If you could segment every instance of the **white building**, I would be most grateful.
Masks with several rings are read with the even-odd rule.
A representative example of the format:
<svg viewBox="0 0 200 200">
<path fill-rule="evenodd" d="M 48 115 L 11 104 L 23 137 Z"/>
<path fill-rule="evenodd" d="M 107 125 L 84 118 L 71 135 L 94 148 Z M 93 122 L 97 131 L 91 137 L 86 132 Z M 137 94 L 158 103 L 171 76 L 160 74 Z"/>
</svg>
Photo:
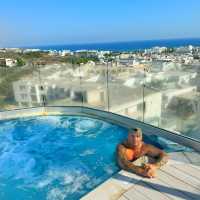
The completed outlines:
<svg viewBox="0 0 200 200">
<path fill-rule="evenodd" d="M 49 50 L 49 55 L 51 56 L 55 56 L 59 54 L 60 53 L 55 50 Z"/>
<path fill-rule="evenodd" d="M 17 60 L 9 58 L 6 58 L 5 60 L 7 68 L 8 67 L 13 67 L 17 65 Z"/>
<path fill-rule="evenodd" d="M 36 52 L 40 52 L 42 50 L 38 49 L 27 49 L 23 50 L 23 53 L 27 53 Z"/>
<path fill-rule="evenodd" d="M 0 58 L 0 66 L 5 67 L 13 67 L 17 65 L 17 60 L 9 58 L 4 59 L 6 58 Z"/>
<path fill-rule="evenodd" d="M 145 53 L 148 54 L 159 54 L 167 50 L 167 47 L 154 47 L 150 49 L 145 49 Z"/>
<path fill-rule="evenodd" d="M 190 46 L 180 47 L 175 49 L 175 52 L 178 53 L 192 53 L 193 46 L 189 45 Z"/>
<path fill-rule="evenodd" d="M 99 51 L 98 50 L 97 55 L 99 59 L 103 59 L 105 54 L 110 54 L 110 51 Z"/>
<path fill-rule="evenodd" d="M 6 49 L 2 48 L 0 48 L 0 52 L 2 53 L 6 53 Z"/>
<path fill-rule="evenodd" d="M 19 81 L 13 82 L 13 86 L 14 96 L 17 103 L 18 101 L 19 106 L 23 106 L 23 105 L 27 106 L 40 105 L 42 102 L 42 96 L 40 95 L 44 94 L 44 91 L 40 89 L 43 89 L 39 83 L 33 81 L 21 80 Z"/>
<path fill-rule="evenodd" d="M 128 53 L 124 53 L 120 54 L 119 58 L 122 59 L 129 59 L 130 58 L 130 54 Z"/>
<path fill-rule="evenodd" d="M 59 51 L 59 55 L 64 57 L 64 56 L 68 55 L 72 55 L 73 53 L 69 50 L 61 50 L 63 51 Z"/>
<path fill-rule="evenodd" d="M 105 88 L 103 89 L 101 85 L 95 83 L 91 84 L 85 83 L 80 88 L 80 82 L 78 81 L 71 82 L 64 80 L 44 80 L 40 85 L 40 82 L 36 80 L 21 80 L 19 81 L 13 82 L 13 88 L 15 100 L 18 103 L 20 107 L 25 106 L 35 106 L 42 105 L 49 102 L 59 102 L 61 99 L 62 103 L 64 102 L 77 102 L 84 101 L 84 103 L 95 106 L 102 106 L 106 104 L 104 102 L 106 98 L 104 97 L 105 93 Z"/>
<path fill-rule="evenodd" d="M 22 53 L 23 50 L 19 48 L 6 48 L 6 52 L 11 52 L 18 53 Z"/>
<path fill-rule="evenodd" d="M 110 104 L 110 111 L 124 115 L 139 120 L 151 123 L 151 124 L 158 125 L 161 115 L 162 93 L 160 92 L 156 92 L 147 88 L 144 88 L 140 87 L 132 89 L 121 85 L 122 86 L 116 87 L 114 84 L 113 86 L 109 86 Z"/>
</svg>

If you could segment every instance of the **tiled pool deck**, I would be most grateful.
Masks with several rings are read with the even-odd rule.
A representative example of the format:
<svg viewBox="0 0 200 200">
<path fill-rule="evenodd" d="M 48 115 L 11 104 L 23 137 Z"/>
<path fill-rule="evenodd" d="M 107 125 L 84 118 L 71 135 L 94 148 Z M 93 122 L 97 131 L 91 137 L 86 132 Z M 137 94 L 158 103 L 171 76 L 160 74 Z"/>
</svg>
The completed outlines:
<svg viewBox="0 0 200 200">
<path fill-rule="evenodd" d="M 163 200 L 167 200 L 171 199 L 178 200 L 200 200 L 200 154 L 193 152 L 181 152 L 177 153 L 169 153 L 170 158 L 169 162 L 162 169 L 158 171 L 157 178 L 152 179 L 144 178 L 128 172 L 122 170 L 102 184 L 94 190 L 82 198 L 81 200 L 157 200 L 155 199 Z"/>
<path fill-rule="evenodd" d="M 178 152 L 169 154 L 170 159 L 166 166 L 159 170 L 157 178 L 151 179 L 143 178 L 134 174 L 122 170 L 109 179 L 92 191 L 80 199 L 83 200 L 145 200 L 143 199 L 152 200 L 160 199 L 191 200 L 200 200 L 200 154 L 195 152 Z M 0 120 L 38 115 L 76 115 L 76 114 L 89 116 L 112 122 L 129 128 L 136 127 L 142 128 L 144 134 L 150 135 L 155 134 L 181 144 L 188 147 L 193 148 L 200 152 L 200 144 L 199 142 L 170 132 L 162 129 L 157 128 L 147 124 L 131 119 L 111 113 L 88 108 L 80 107 L 42 107 L 38 108 L 34 108 L 3 112 L 0 112 Z"/>
</svg>

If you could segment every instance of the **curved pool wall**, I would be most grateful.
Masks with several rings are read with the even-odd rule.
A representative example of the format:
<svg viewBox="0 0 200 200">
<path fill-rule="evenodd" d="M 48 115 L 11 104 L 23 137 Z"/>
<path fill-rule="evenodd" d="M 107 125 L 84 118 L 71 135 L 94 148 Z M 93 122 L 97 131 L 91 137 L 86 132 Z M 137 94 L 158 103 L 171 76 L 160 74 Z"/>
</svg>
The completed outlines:
<svg viewBox="0 0 200 200">
<path fill-rule="evenodd" d="M 50 106 L 46 107 L 37 107 L 33 108 L 19 109 L 7 111 L 1 111 L 0 114 L 0 120 L 11 119 L 23 117 L 37 116 L 54 115 L 74 115 L 85 116 L 103 120 L 109 122 L 119 125 L 123 127 L 128 128 L 140 127 L 145 135 L 155 135 L 160 136 L 180 144 L 184 146 L 192 148 L 197 151 L 200 152 L 200 142 L 194 139 L 181 135 L 153 126 L 133 119 L 113 113 L 96 109 L 78 106 L 67 107 L 53 106 Z"/>
</svg>

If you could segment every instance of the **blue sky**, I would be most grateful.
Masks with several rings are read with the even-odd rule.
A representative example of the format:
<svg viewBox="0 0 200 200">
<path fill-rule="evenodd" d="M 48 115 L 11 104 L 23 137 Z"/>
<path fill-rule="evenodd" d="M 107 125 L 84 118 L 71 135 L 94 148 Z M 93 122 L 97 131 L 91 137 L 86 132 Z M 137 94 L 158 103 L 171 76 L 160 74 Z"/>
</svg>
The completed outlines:
<svg viewBox="0 0 200 200">
<path fill-rule="evenodd" d="M 37 45 L 60 44 L 87 43 L 122 41 L 147 40 L 152 39 L 183 38 L 187 38 L 200 37 L 200 0 L 0 0 L 0 46 L 18 46 Z"/>
</svg>

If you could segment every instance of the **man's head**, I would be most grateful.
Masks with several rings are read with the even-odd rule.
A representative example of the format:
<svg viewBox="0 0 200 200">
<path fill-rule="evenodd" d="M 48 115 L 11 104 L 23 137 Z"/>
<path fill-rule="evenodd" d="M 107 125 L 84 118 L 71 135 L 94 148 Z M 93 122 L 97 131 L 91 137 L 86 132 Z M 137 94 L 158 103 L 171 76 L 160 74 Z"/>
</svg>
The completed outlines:
<svg viewBox="0 0 200 200">
<path fill-rule="evenodd" d="M 130 129 L 128 133 L 128 141 L 130 145 L 134 147 L 140 145 L 142 141 L 142 130 L 140 128 L 136 128 L 134 129 Z"/>
</svg>

